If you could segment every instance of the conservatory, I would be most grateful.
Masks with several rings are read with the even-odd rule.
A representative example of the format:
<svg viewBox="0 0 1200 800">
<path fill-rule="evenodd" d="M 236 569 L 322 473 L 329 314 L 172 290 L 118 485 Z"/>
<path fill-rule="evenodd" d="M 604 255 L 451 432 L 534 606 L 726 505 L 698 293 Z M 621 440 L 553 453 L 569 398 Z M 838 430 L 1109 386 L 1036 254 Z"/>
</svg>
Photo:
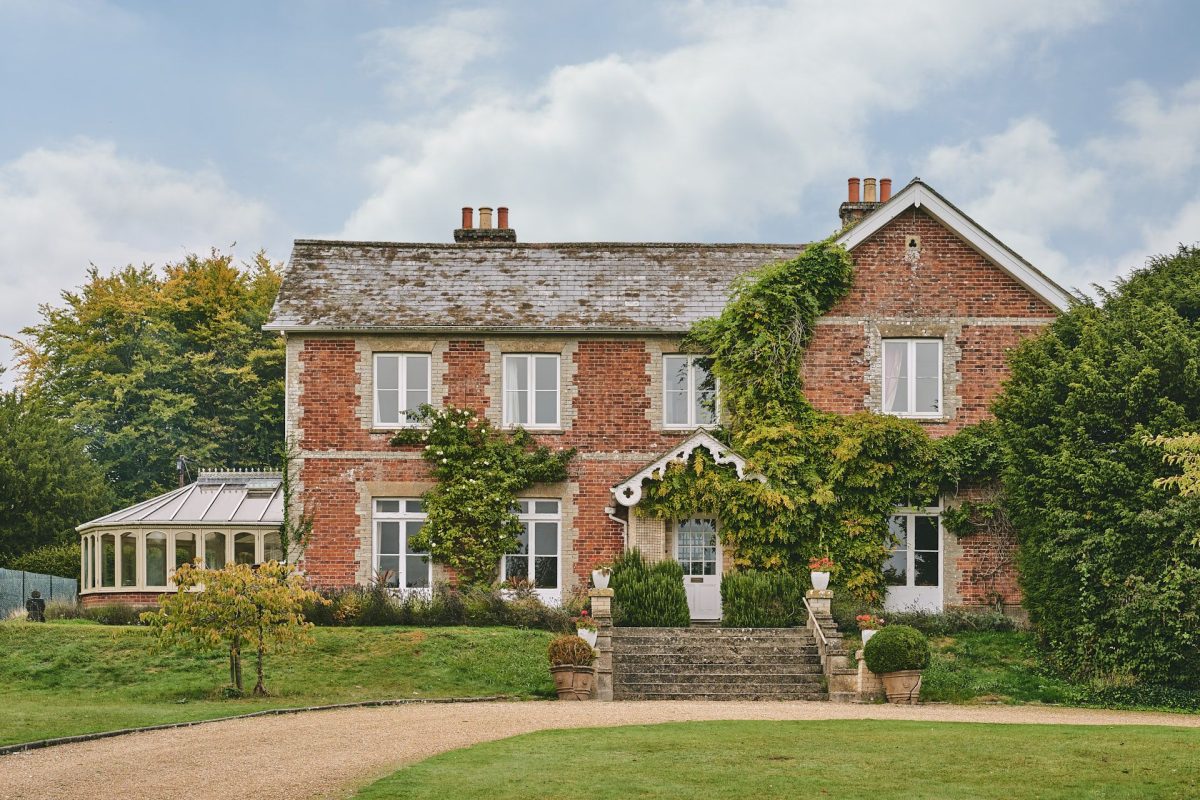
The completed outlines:
<svg viewBox="0 0 1200 800">
<path fill-rule="evenodd" d="M 81 536 L 80 595 L 85 606 L 105 603 L 152 604 L 161 593 L 176 591 L 171 578 L 178 566 L 199 560 L 205 567 L 219 569 L 230 563 L 254 564 L 283 558 L 279 529 L 283 518 L 282 476 L 276 472 L 246 471 L 202 471 L 195 482 L 81 525 L 77 529 Z"/>
</svg>

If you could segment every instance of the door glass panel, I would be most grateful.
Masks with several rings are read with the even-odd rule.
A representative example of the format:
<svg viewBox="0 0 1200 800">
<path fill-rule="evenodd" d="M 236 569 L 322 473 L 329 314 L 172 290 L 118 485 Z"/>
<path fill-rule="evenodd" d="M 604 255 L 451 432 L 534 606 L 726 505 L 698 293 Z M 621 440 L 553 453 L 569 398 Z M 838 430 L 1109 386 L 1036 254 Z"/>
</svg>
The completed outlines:
<svg viewBox="0 0 1200 800">
<path fill-rule="evenodd" d="M 379 553 L 382 555 L 397 555 L 400 551 L 400 523 L 392 521 L 378 522 L 379 528 Z"/>
<path fill-rule="evenodd" d="M 400 509 L 400 500 L 377 500 L 375 504 L 376 511 L 380 513 L 398 513 Z"/>
<path fill-rule="evenodd" d="M 679 522 L 677 537 L 677 555 L 685 575 L 716 575 L 716 536 L 715 521 L 706 519 L 691 519 Z"/>
<path fill-rule="evenodd" d="M 147 585 L 152 586 L 166 586 L 167 570 L 166 534 L 158 532 L 152 532 L 146 536 Z"/>
<path fill-rule="evenodd" d="M 506 580 L 528 580 L 528 556 L 516 556 L 510 555 L 505 557 L 505 566 L 504 573 Z"/>
<path fill-rule="evenodd" d="M 907 544 L 907 516 L 893 516 L 889 521 L 889 530 L 896 542 L 894 548 L 883 569 L 886 585 L 901 586 L 907 585 L 907 561 L 908 557 Z"/>
<path fill-rule="evenodd" d="M 407 513 L 425 513 L 424 505 L 422 500 L 407 500 L 405 503 L 405 508 Z"/>
<path fill-rule="evenodd" d="M 554 522 L 535 522 L 534 527 L 534 553 L 538 555 L 557 555 L 558 549 L 558 524 Z"/>
<path fill-rule="evenodd" d="M 428 588 L 430 584 L 428 555 L 406 555 L 405 588 Z"/>
<path fill-rule="evenodd" d="M 400 557 L 396 555 L 381 555 L 378 560 L 378 573 L 377 578 L 382 579 L 387 587 L 394 588 L 399 588 L 400 561 Z"/>
<path fill-rule="evenodd" d="M 557 587 L 557 579 L 558 559 L 555 557 L 538 556 L 534 558 L 534 582 L 535 588 L 544 589 L 552 589 Z"/>
<path fill-rule="evenodd" d="M 534 506 L 534 513 L 541 514 L 557 514 L 559 510 L 558 501 L 535 501 Z"/>
<path fill-rule="evenodd" d="M 914 550 L 938 550 L 938 516 L 915 516 Z"/>
<path fill-rule="evenodd" d="M 518 538 L 518 543 L 517 548 L 513 554 L 517 554 L 524 555 L 528 553 L 529 539 L 529 524 L 525 522 L 522 526 L 522 530 Z"/>
<path fill-rule="evenodd" d="M 914 551 L 914 586 L 939 586 L 939 554 L 934 551 Z"/>
</svg>

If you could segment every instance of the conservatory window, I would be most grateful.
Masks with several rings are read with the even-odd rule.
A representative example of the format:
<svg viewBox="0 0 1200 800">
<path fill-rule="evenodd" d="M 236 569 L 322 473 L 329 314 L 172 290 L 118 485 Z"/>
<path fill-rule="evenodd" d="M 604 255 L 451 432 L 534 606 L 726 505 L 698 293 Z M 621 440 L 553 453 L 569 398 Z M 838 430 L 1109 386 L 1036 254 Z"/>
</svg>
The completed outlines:
<svg viewBox="0 0 1200 800">
<path fill-rule="evenodd" d="M 718 417 L 717 382 L 711 371 L 711 359 L 702 356 L 666 355 L 663 362 L 664 390 L 664 426 L 675 428 L 691 428 L 716 425 Z"/>
<path fill-rule="evenodd" d="M 277 532 L 266 533 L 263 540 L 264 543 L 263 547 L 264 551 L 263 560 L 267 562 L 273 561 L 278 562 L 282 562 L 284 557 L 280 534 Z"/>
<path fill-rule="evenodd" d="M 176 533 L 174 537 L 174 566 L 176 570 L 186 564 L 193 564 L 197 555 L 197 545 L 196 534 L 189 532 Z"/>
<path fill-rule="evenodd" d="M 226 534 L 218 532 L 210 532 L 204 535 L 204 562 L 207 569 L 223 569 L 226 563 Z"/>
<path fill-rule="evenodd" d="M 402 427 L 416 424 L 415 415 L 423 404 L 431 404 L 431 357 L 427 354 L 399 354 L 381 353 L 374 356 L 375 413 L 374 426 L 379 427 Z"/>
<path fill-rule="evenodd" d="M 116 534 L 106 534 L 101 537 L 101 586 L 106 587 L 115 587 Z"/>
<path fill-rule="evenodd" d="M 137 585 L 137 537 L 132 533 L 125 533 L 120 536 L 120 570 L 122 587 L 131 587 Z"/>
<path fill-rule="evenodd" d="M 235 534 L 233 543 L 234 555 L 234 563 L 250 565 L 255 563 L 255 552 L 256 548 L 255 543 L 255 538 L 254 533 L 242 532 Z"/>
<path fill-rule="evenodd" d="M 145 544 L 146 560 L 146 586 L 167 586 L 167 549 L 166 534 L 159 532 L 147 533 Z"/>
<path fill-rule="evenodd" d="M 884 413 L 908 417 L 936 417 L 942 415 L 942 341 L 938 339 L 884 339 L 883 344 L 883 399 L 882 406 Z"/>
<path fill-rule="evenodd" d="M 417 499 L 377 499 L 374 504 L 375 556 L 374 568 L 378 580 L 382 580 L 389 588 L 418 589 L 428 589 L 432 586 L 431 573 L 431 559 L 428 553 L 415 550 L 411 543 L 424 526 L 426 518 L 423 502 Z"/>
<path fill-rule="evenodd" d="M 536 589 L 556 590 L 559 585 L 559 561 L 560 503 L 556 500 L 519 500 L 516 508 L 518 519 L 522 525 L 522 531 L 515 551 L 502 558 L 501 581 L 524 581 Z"/>
</svg>

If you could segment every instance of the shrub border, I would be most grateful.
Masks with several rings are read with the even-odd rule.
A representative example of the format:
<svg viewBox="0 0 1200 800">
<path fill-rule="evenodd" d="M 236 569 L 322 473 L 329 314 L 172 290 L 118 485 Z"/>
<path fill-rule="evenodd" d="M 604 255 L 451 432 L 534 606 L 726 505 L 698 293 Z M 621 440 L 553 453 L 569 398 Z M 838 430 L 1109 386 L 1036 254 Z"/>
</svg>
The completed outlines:
<svg viewBox="0 0 1200 800">
<path fill-rule="evenodd" d="M 212 723 L 280 715 L 356 708 L 413 705 L 510 701 L 518 699 L 512 695 L 494 695 L 479 697 L 399 699 L 366 701 L 315 706 L 269 709 L 222 717 L 115 730 L 44 739 L 4 746 L 0 746 L 0 757 L 12 754 L 67 744 L 91 741 L 130 734 L 183 728 Z"/>
</svg>

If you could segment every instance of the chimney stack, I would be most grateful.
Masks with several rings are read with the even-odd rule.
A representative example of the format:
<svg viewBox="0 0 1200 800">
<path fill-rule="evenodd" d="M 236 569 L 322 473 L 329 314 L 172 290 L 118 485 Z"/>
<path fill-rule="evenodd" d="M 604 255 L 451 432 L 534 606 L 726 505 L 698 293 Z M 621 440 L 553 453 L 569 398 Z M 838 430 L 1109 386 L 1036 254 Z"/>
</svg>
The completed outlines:
<svg viewBox="0 0 1200 800">
<path fill-rule="evenodd" d="M 498 226 L 493 228 L 493 209 L 489 207 L 479 207 L 479 227 L 473 227 L 473 209 L 469 207 L 462 207 L 462 226 L 454 231 L 454 242 L 459 243 L 516 243 L 516 231 L 509 226 L 509 209 L 505 207 L 496 208 Z"/>
<path fill-rule="evenodd" d="M 878 179 L 878 195 L 876 178 L 865 178 L 861 180 L 862 194 L 860 198 L 860 178 L 848 178 L 848 190 L 847 201 L 840 204 L 839 215 L 843 228 L 853 225 L 872 212 L 876 208 L 889 200 L 891 195 L 891 178 Z"/>
</svg>

